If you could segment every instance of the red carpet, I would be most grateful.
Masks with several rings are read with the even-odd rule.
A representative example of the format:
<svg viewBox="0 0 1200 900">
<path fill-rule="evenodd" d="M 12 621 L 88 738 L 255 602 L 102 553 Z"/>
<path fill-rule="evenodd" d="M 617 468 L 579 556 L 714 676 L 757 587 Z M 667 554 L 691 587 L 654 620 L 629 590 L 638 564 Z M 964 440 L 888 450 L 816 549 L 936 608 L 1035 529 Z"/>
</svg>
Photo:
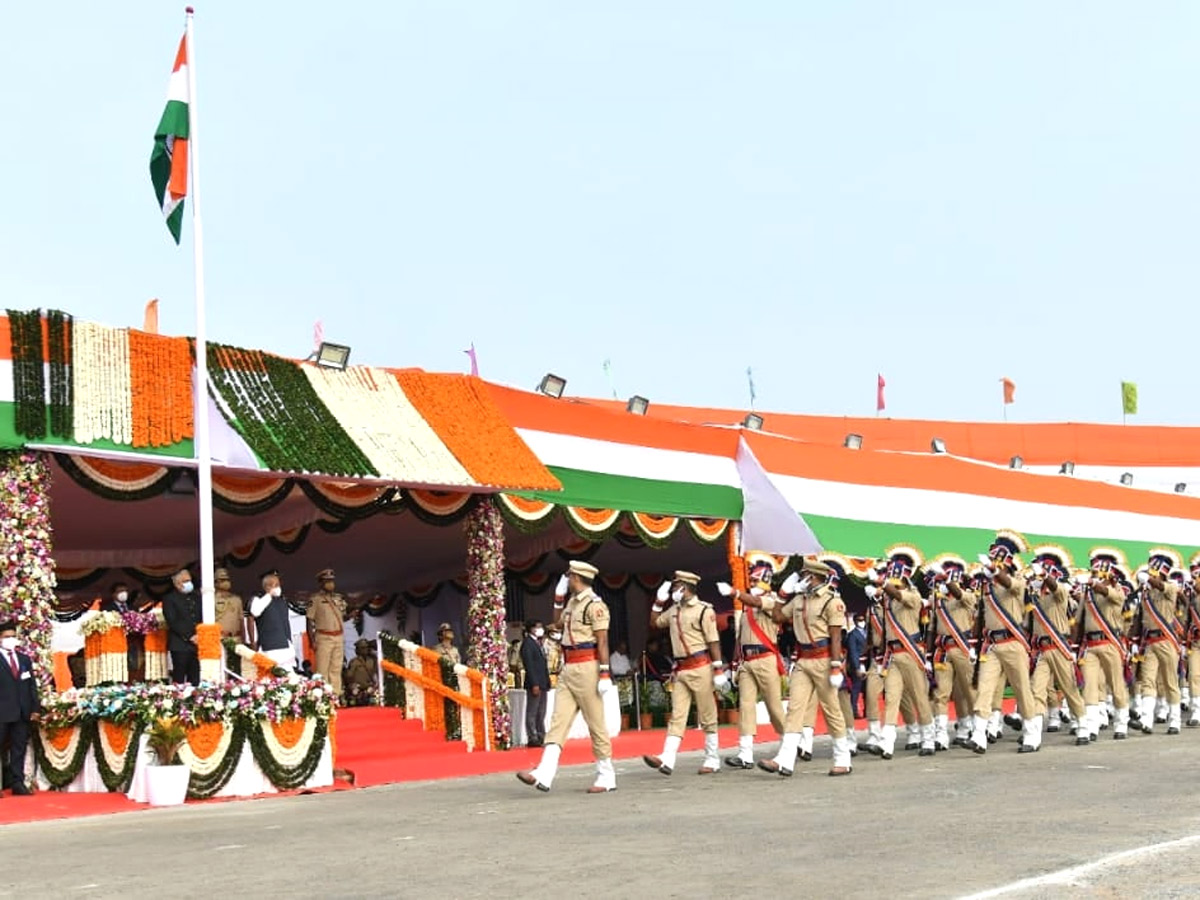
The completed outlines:
<svg viewBox="0 0 1200 900">
<path fill-rule="evenodd" d="M 0 825 L 54 819 L 99 815 L 148 808 L 126 798 L 124 794 L 37 792 L 31 796 L 13 797 L 6 791 L 0 803 Z"/>
</svg>

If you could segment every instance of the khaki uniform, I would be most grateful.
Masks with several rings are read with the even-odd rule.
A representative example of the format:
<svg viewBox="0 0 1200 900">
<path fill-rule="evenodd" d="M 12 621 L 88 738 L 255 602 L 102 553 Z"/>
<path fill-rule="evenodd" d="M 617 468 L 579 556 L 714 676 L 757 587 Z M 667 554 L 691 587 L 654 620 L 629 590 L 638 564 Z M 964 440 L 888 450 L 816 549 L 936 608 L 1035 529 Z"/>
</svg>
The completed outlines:
<svg viewBox="0 0 1200 900">
<path fill-rule="evenodd" d="M 774 594 L 765 594 L 759 598 L 763 608 L 744 606 L 738 620 L 737 639 L 741 661 L 738 673 L 739 711 L 739 733 L 743 736 L 753 736 L 757 729 L 757 703 L 760 698 L 764 702 L 772 725 L 778 734 L 783 734 L 784 716 L 780 675 L 777 655 L 761 643 L 748 622 L 751 618 L 765 638 L 777 647 L 778 627 L 771 614 L 780 601 Z"/>
<path fill-rule="evenodd" d="M 315 672 L 329 682 L 335 694 L 340 695 L 342 691 L 342 673 L 344 654 L 343 626 L 345 613 L 345 602 L 341 593 L 320 591 L 312 595 L 307 611 L 307 619 L 314 637 Z"/>
<path fill-rule="evenodd" d="M 562 645 L 560 641 L 553 640 L 547 637 L 542 645 L 546 655 L 548 672 L 550 677 L 551 687 L 555 687 L 557 679 L 563 668 L 563 654 Z"/>
<path fill-rule="evenodd" d="M 1037 659 L 1031 682 L 1035 715 L 1046 715 L 1053 684 L 1063 694 L 1073 717 L 1080 723 L 1085 717 L 1084 701 L 1077 687 L 1074 658 L 1069 654 L 1071 629 L 1070 614 L 1070 594 L 1065 584 L 1059 582 L 1053 592 L 1043 585 L 1037 601 L 1041 611 L 1066 646 L 1065 651 L 1058 646 L 1058 642 L 1035 611 L 1033 618 L 1034 628 L 1034 649 Z"/>
<path fill-rule="evenodd" d="M 1190 701 L 1192 712 L 1189 723 L 1200 719 L 1200 648 L 1200 593 L 1191 593 L 1187 603 L 1187 614 L 1184 620 L 1187 637 L 1187 670 Z"/>
<path fill-rule="evenodd" d="M 581 712 L 589 730 L 594 755 L 597 760 L 606 760 L 612 757 L 611 744 L 605 720 L 603 702 L 598 692 L 599 666 L 596 656 L 597 633 L 609 631 L 610 615 L 607 606 L 589 587 L 568 599 L 562 615 L 564 665 L 556 683 L 553 717 L 544 742 L 560 746 L 564 744 L 577 711 Z"/>
<path fill-rule="evenodd" d="M 976 702 L 976 716 L 985 721 L 992 712 L 994 695 L 999 679 L 1006 677 L 1014 692 L 1019 713 L 1023 719 L 1031 719 L 1035 715 L 1029 668 L 1030 655 L 1024 642 L 1024 635 L 1014 636 L 1005 620 L 994 609 L 985 592 L 990 592 L 996 601 L 1018 627 L 1025 617 L 1024 602 L 1026 580 L 1018 574 L 1012 574 L 1010 587 L 1006 589 L 996 581 L 984 587 L 984 645 L 981 649 L 980 670 Z"/>
<path fill-rule="evenodd" d="M 669 629 L 676 666 L 672 696 L 672 711 L 668 726 L 668 736 L 682 737 L 685 733 L 688 713 L 693 702 L 696 704 L 698 725 L 707 733 L 715 734 L 717 730 L 717 709 L 714 693 L 714 684 L 709 645 L 720 642 L 715 613 L 711 605 L 693 597 L 661 613 L 655 621 L 656 627 Z"/>
<path fill-rule="evenodd" d="M 1096 617 L 1097 610 L 1114 635 L 1122 635 L 1125 626 L 1122 613 L 1124 598 L 1120 590 L 1114 587 L 1109 589 L 1106 596 L 1088 590 L 1091 599 L 1085 599 L 1079 614 L 1083 616 L 1084 646 L 1080 651 L 1080 664 L 1084 680 L 1084 703 L 1089 708 L 1100 704 L 1105 696 L 1104 683 L 1106 679 L 1113 696 L 1113 704 L 1118 711 L 1127 710 L 1129 698 L 1124 678 L 1124 657 L 1120 647 L 1107 640 Z"/>
<path fill-rule="evenodd" d="M 240 642 L 244 640 L 244 609 L 241 597 L 228 591 L 216 590 L 214 599 L 216 624 L 220 625 L 222 637 L 233 637 Z"/>
<path fill-rule="evenodd" d="M 932 726 L 932 709 L 928 700 L 929 684 L 922 659 L 913 657 L 899 637 L 891 634 L 891 626 L 889 622 L 886 673 L 884 677 L 885 702 L 884 726 L 896 726 L 902 694 L 910 699 L 922 728 Z M 914 587 L 903 587 L 896 598 L 886 597 L 884 602 L 889 604 L 892 617 L 909 638 L 909 642 L 919 651 L 921 647 L 920 632 L 921 595 Z"/>
<path fill-rule="evenodd" d="M 870 665 L 865 681 L 865 698 L 866 716 L 869 723 L 878 723 L 882 714 L 881 703 L 884 692 L 884 660 L 886 653 L 882 608 L 877 603 L 868 610 L 868 653 Z M 900 702 L 900 713 L 902 720 L 907 724 L 915 724 L 916 717 L 912 702 L 908 695 L 902 695 Z"/>
<path fill-rule="evenodd" d="M 452 664 L 456 665 L 461 663 L 460 654 L 458 648 L 451 642 L 442 641 L 435 645 L 434 649 L 439 655 L 448 660 Z"/>
<path fill-rule="evenodd" d="M 846 722 L 837 696 L 838 692 L 831 684 L 830 632 L 834 628 L 845 628 L 846 614 L 845 605 L 840 596 L 825 584 L 816 590 L 800 594 L 788 601 L 781 610 L 783 615 L 792 617 L 799 658 L 789 679 L 789 703 L 784 732 L 799 734 L 803 731 L 805 714 L 814 694 L 820 704 L 831 737 L 838 741 L 846 736 Z"/>
<path fill-rule="evenodd" d="M 952 593 L 935 597 L 930 626 L 934 634 L 934 648 L 933 663 L 936 686 L 933 701 L 934 716 L 948 716 L 949 700 L 953 697 L 957 719 L 963 720 L 972 715 L 975 705 L 975 690 L 972 686 L 973 663 L 968 652 L 963 650 L 950 627 L 942 618 L 949 618 L 968 646 L 973 631 L 980 597 L 974 590 L 960 588 L 961 596 L 956 598 Z"/>
<path fill-rule="evenodd" d="M 1143 593 L 1143 603 L 1159 614 L 1157 620 L 1149 608 L 1142 608 L 1142 633 L 1143 657 L 1138 685 L 1144 704 L 1158 695 L 1158 686 L 1161 680 L 1164 684 L 1167 702 L 1173 707 L 1182 701 L 1178 680 L 1179 650 L 1174 629 L 1177 623 L 1176 613 L 1179 596 L 1179 585 L 1167 580 L 1162 591 L 1147 584 Z M 1168 626 L 1165 633 L 1158 619 Z"/>
</svg>

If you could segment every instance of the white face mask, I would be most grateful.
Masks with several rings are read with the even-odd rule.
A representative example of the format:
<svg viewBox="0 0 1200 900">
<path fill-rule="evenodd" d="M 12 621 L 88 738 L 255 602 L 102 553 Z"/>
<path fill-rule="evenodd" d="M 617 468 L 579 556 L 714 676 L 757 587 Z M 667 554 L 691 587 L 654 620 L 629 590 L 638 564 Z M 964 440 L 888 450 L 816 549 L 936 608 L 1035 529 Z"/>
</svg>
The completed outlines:
<svg viewBox="0 0 1200 900">
<path fill-rule="evenodd" d="M 0 640 L 0 646 L 6 651 L 15 651 L 18 645 L 18 641 L 16 637 L 6 637 Z"/>
<path fill-rule="evenodd" d="M 533 636 L 539 639 L 543 637 L 544 633 L 544 629 L 540 628 L 535 628 L 532 632 Z"/>
<path fill-rule="evenodd" d="M 125 591 L 119 591 L 116 596 L 117 602 L 125 603 L 128 599 L 128 593 Z"/>
<path fill-rule="evenodd" d="M 282 593 L 281 587 L 277 585 L 271 589 L 271 596 L 275 598 L 281 597 Z"/>
<path fill-rule="evenodd" d="M 180 587 L 181 592 L 185 594 L 189 594 L 194 591 L 194 587 L 193 582 L 189 580 L 182 583 Z"/>
</svg>

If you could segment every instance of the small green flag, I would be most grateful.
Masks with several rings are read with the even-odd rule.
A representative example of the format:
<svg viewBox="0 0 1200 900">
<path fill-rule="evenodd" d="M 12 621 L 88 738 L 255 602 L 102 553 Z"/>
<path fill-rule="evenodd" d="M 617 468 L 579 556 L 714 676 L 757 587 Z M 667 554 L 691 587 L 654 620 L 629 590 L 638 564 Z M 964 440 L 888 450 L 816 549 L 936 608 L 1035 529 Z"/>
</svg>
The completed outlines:
<svg viewBox="0 0 1200 900">
<path fill-rule="evenodd" d="M 1137 414 L 1138 402 L 1138 391 L 1136 383 L 1122 381 L 1121 386 L 1123 413 L 1124 415 Z"/>
</svg>

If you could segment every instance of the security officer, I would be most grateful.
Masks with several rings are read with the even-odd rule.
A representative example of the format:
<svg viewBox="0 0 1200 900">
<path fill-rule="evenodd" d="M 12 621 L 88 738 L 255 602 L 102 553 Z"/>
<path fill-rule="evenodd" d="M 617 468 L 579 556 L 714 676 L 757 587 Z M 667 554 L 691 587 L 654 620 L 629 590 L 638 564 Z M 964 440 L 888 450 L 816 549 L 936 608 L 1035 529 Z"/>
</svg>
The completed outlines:
<svg viewBox="0 0 1200 900">
<path fill-rule="evenodd" d="M 940 558 L 925 569 L 930 588 L 932 609 L 928 645 L 931 651 L 935 680 L 933 703 L 935 734 L 935 750 L 947 750 L 950 744 L 948 711 L 949 701 L 953 698 L 956 712 L 955 745 L 964 746 L 969 738 L 972 727 L 975 704 L 975 693 L 972 683 L 975 650 L 970 643 L 980 596 L 964 582 L 967 574 L 966 562 L 959 557 L 948 555 Z"/>
<path fill-rule="evenodd" d="M 1181 722 L 1181 697 L 1178 678 L 1179 662 L 1182 648 L 1176 632 L 1179 586 L 1169 578 L 1171 570 L 1181 565 L 1181 560 L 1174 550 L 1156 547 L 1150 551 L 1147 567 L 1138 572 L 1137 578 L 1142 596 L 1141 600 L 1142 630 L 1141 638 L 1143 654 L 1139 683 L 1141 698 L 1140 720 L 1143 733 L 1150 735 L 1154 721 L 1154 706 L 1160 677 L 1165 683 L 1166 699 L 1169 707 L 1167 727 L 1168 735 L 1179 734 Z"/>
<path fill-rule="evenodd" d="M 976 702 L 976 715 L 970 748 L 979 755 L 987 752 L 986 723 L 992 712 L 992 702 L 997 680 L 1006 676 L 1014 692 L 1022 722 L 1022 742 L 1018 752 L 1027 753 L 1040 749 L 1043 718 L 1034 715 L 1033 699 L 1030 687 L 1030 643 L 1024 628 L 1026 580 L 1020 573 L 1018 553 L 1028 551 L 1022 536 L 1010 532 L 1000 532 L 993 542 L 986 557 L 982 557 L 986 579 L 981 600 L 984 606 L 983 631 L 981 635 L 979 677 Z"/>
<path fill-rule="evenodd" d="M 1200 552 L 1190 560 L 1188 577 L 1183 578 L 1186 613 L 1184 617 L 1187 645 L 1187 667 L 1190 709 L 1187 725 L 1191 727 L 1200 726 L 1200 593 L 1197 589 L 1197 579 L 1200 579 Z"/>
<path fill-rule="evenodd" d="M 1069 590 L 1065 583 L 1070 562 L 1065 553 L 1053 547 L 1035 551 L 1032 565 L 1029 598 L 1033 624 L 1032 643 L 1037 659 L 1031 681 L 1035 717 L 1046 716 L 1052 684 L 1062 693 L 1077 724 L 1076 745 L 1085 747 L 1089 742 L 1084 722 L 1086 717 L 1085 704 L 1076 684 L 1075 659 L 1070 646 L 1071 627 Z"/>
<path fill-rule="evenodd" d="M 739 702 L 739 750 L 737 755 L 725 758 L 726 765 L 736 768 L 749 769 L 754 767 L 753 746 L 757 728 L 757 702 L 761 698 L 766 707 L 770 721 L 777 734 L 783 735 L 784 716 L 781 679 L 786 669 L 777 644 L 779 626 L 773 614 L 781 599 L 772 591 L 770 583 L 774 572 L 774 564 L 766 554 L 749 554 L 747 558 L 751 588 L 745 593 L 723 582 L 717 584 L 720 594 L 734 598 L 742 607 L 737 616 L 735 639 L 740 662 L 737 675 Z"/>
<path fill-rule="evenodd" d="M 589 730 L 596 763 L 597 777 L 587 793 L 598 794 L 617 790 L 610 737 L 606 726 L 603 698 L 614 689 L 610 673 L 608 635 L 611 616 L 606 605 L 593 591 L 592 584 L 598 572 L 596 567 L 581 561 L 572 561 L 556 587 L 554 606 L 554 625 L 562 627 L 564 665 L 556 686 L 553 716 L 540 761 L 536 769 L 516 773 L 519 780 L 542 791 L 549 791 L 557 770 L 562 747 L 577 711 L 581 712 Z"/>
<path fill-rule="evenodd" d="M 309 640 L 313 647 L 315 660 L 314 671 L 328 682 L 338 697 L 342 691 L 342 671 L 344 659 L 344 643 L 343 634 L 346 606 L 343 596 L 335 591 L 335 574 L 333 569 L 327 568 L 317 573 L 316 578 L 321 590 L 311 595 L 306 615 Z"/>
<path fill-rule="evenodd" d="M 696 704 L 698 725 L 705 731 L 705 754 L 698 775 L 712 774 L 719 771 L 717 712 L 714 690 L 726 688 L 730 681 L 722 660 L 715 613 L 711 604 L 701 601 L 696 593 L 700 577 L 692 572 L 676 571 L 672 581 L 663 583 L 652 606 L 650 624 L 652 629 L 669 629 L 675 662 L 675 679 L 672 693 L 672 710 L 661 756 L 644 755 L 643 762 L 665 775 L 672 773 L 692 702 Z"/>
<path fill-rule="evenodd" d="M 887 632 L 882 601 L 883 596 L 874 583 L 883 579 L 880 570 L 871 569 L 867 578 L 873 582 L 867 592 L 869 606 L 867 610 L 867 657 L 860 663 L 861 669 L 860 674 L 865 681 L 864 696 L 865 713 L 868 727 L 868 736 L 865 749 L 874 756 L 882 755 L 881 699 L 884 693 L 885 661 L 887 650 Z M 917 722 L 911 698 L 903 692 L 900 701 L 900 714 L 903 721 L 910 726 Z"/>
<path fill-rule="evenodd" d="M 228 569 L 218 567 L 213 575 L 216 589 L 214 598 L 216 623 L 220 626 L 222 637 L 231 637 L 241 642 L 244 638 L 244 619 L 245 615 L 242 598 L 231 592 L 231 581 Z"/>
<path fill-rule="evenodd" d="M 789 679 L 789 698 L 788 713 L 780 746 L 774 759 L 758 761 L 759 769 L 784 776 L 791 776 L 801 741 L 804 718 L 813 693 L 817 695 L 833 745 L 833 764 L 828 774 L 832 776 L 850 775 L 851 769 L 850 743 L 838 693 L 844 681 L 841 638 L 846 619 L 845 605 L 840 596 L 827 582 L 832 571 L 827 564 L 806 557 L 795 595 L 778 611 L 778 617 L 783 620 L 790 616 L 797 639 L 798 661 Z"/>
<path fill-rule="evenodd" d="M 449 622 L 439 624 L 436 634 L 438 641 L 434 649 L 438 654 L 453 664 L 459 664 L 461 660 L 459 651 L 454 642 L 454 630 Z"/>
</svg>

